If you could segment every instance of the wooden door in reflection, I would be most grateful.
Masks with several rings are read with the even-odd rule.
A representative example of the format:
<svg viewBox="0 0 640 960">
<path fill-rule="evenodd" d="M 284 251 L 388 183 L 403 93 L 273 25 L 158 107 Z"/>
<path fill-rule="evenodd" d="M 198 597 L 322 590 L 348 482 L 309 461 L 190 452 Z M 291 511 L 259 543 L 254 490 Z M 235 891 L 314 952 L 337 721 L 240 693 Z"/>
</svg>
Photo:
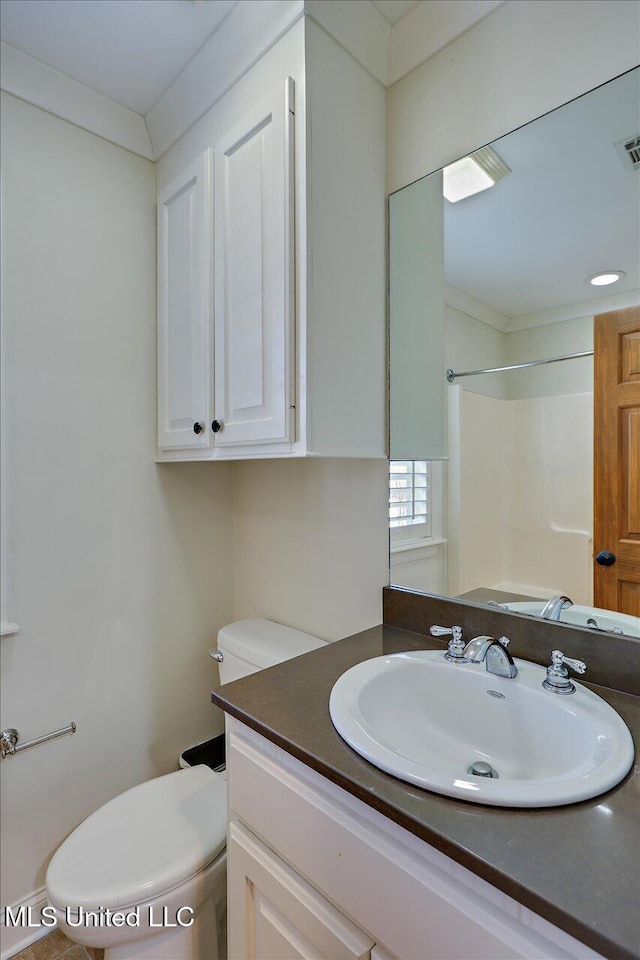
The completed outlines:
<svg viewBox="0 0 640 960">
<path fill-rule="evenodd" d="M 594 324 L 594 602 L 596 606 L 640 617 L 640 306 L 595 316 Z"/>
</svg>

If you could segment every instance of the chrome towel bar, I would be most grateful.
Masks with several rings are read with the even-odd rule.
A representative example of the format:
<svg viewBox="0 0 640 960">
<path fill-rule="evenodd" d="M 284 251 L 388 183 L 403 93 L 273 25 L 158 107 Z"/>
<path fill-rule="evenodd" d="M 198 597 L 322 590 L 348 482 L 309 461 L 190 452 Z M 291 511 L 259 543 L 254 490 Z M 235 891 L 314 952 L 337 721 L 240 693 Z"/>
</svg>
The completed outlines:
<svg viewBox="0 0 640 960">
<path fill-rule="evenodd" d="M 61 728 L 50 733 L 34 739 L 18 746 L 19 734 L 15 728 L 8 728 L 0 732 L 0 757 L 3 759 L 8 756 L 12 756 L 31 747 L 47 742 L 51 740 L 68 734 L 72 734 L 76 732 L 76 724 L 72 721 L 68 726 Z"/>
</svg>

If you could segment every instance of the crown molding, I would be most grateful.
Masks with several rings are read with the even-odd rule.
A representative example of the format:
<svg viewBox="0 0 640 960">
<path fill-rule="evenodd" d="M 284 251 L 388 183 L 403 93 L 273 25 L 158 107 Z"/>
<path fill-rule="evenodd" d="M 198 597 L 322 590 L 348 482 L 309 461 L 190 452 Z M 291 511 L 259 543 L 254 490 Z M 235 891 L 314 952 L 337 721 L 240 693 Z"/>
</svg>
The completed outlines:
<svg viewBox="0 0 640 960">
<path fill-rule="evenodd" d="M 533 313 L 525 314 L 510 318 L 455 286 L 445 283 L 444 290 L 444 299 L 446 304 L 475 319 L 503 333 L 510 333 L 552 324 L 590 317 L 603 313 L 638 305 L 640 301 L 640 289 L 634 289 L 548 309 Z"/>
<path fill-rule="evenodd" d="M 305 0 L 304 6 L 305 14 L 309 16 L 319 25 L 368 71 L 383 86 L 387 86 L 388 62 L 388 54 L 392 30 L 391 26 L 372 3 L 359 0 Z"/>
<path fill-rule="evenodd" d="M 386 84 L 390 86 L 394 84 L 502 5 L 505 0 L 457 0 L 453 3 L 448 0 L 432 0 L 428 3 L 420 3 L 394 25 L 391 33 Z"/>
<path fill-rule="evenodd" d="M 393 70 L 404 75 L 501 4 L 502 0 L 457 0 L 457 3 L 423 3 L 392 28 L 372 3 L 359 0 L 241 0 L 148 113 L 145 118 L 157 160 L 195 123 L 303 16 L 309 16 L 385 87 L 389 84 L 390 50 L 394 50 Z M 413 28 L 407 22 L 419 14 L 416 48 L 410 48 L 405 40 L 394 44 L 394 35 L 399 29 L 404 37 L 411 37 Z"/>
<path fill-rule="evenodd" d="M 450 284 L 445 283 L 444 290 L 444 299 L 446 304 L 475 319 L 505 334 L 509 328 L 509 318 L 489 305 L 483 303 L 464 291 Z"/>
<path fill-rule="evenodd" d="M 302 16 L 309 16 L 352 56 L 384 87 L 398 80 L 500 5 L 503 0 L 459 0 L 454 4 L 437 0 L 420 4 L 392 28 L 373 4 L 362 0 L 241 0 L 144 117 L 8 44 L 2 42 L 1 88 L 13 95 L 150 160 L 157 160 L 197 121 L 236 84 Z"/>
<path fill-rule="evenodd" d="M 247 73 L 255 64 L 304 14 L 304 0 L 242 0 L 221 23 L 218 28 L 146 115 L 145 119 L 153 147 L 154 157 L 158 159 Z"/>
<path fill-rule="evenodd" d="M 1 42 L 1 57 L 0 85 L 3 90 L 27 102 L 147 159 L 153 160 L 153 151 L 144 117 L 6 43 Z"/>
<path fill-rule="evenodd" d="M 582 318 L 638 305 L 640 301 L 640 289 L 628 290 L 568 305 L 519 316 L 509 319 L 507 333 Z"/>
</svg>

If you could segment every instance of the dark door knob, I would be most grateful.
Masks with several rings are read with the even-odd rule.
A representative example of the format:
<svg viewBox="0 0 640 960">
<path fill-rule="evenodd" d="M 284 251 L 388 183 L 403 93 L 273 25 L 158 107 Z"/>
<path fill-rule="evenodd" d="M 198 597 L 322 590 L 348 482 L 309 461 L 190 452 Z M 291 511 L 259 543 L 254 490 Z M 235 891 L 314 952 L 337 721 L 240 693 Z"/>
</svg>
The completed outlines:
<svg viewBox="0 0 640 960">
<path fill-rule="evenodd" d="M 212 431 L 215 433 L 219 432 L 222 428 L 223 424 L 215 418 L 212 422 L 211 427 Z"/>
<path fill-rule="evenodd" d="M 606 567 L 611 566 L 616 563 L 616 558 L 614 554 L 607 550 L 603 550 L 598 553 L 595 558 L 596 562 L 600 565 Z"/>
<path fill-rule="evenodd" d="M 202 423 L 200 422 L 195 422 L 193 426 L 193 430 L 196 435 L 200 434 L 204 428 Z"/>
</svg>

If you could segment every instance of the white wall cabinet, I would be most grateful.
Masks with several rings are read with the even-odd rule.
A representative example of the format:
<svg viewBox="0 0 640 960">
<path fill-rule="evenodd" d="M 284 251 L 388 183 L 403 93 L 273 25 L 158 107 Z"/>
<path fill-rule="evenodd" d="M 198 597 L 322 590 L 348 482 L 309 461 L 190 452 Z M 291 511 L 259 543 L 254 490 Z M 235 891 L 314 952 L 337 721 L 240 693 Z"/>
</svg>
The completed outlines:
<svg viewBox="0 0 640 960">
<path fill-rule="evenodd" d="M 212 281 L 211 218 L 212 150 L 207 150 L 160 193 L 158 199 L 158 446 L 165 450 L 205 449 L 210 445 L 204 419 L 210 408 L 210 387 L 212 332 L 211 285 Z"/>
<path fill-rule="evenodd" d="M 218 141 L 215 151 L 215 415 L 222 428 L 215 437 L 217 447 L 230 450 L 239 445 L 291 442 L 295 428 L 293 366 L 294 351 L 293 168 L 294 83 L 289 78 L 283 94 L 279 89 L 265 104 L 246 117 Z"/>
<path fill-rule="evenodd" d="M 265 102 L 240 120 L 158 195 L 158 446 L 161 451 L 186 451 L 197 457 L 233 457 L 236 451 L 246 455 L 266 448 L 277 453 L 282 445 L 290 453 L 295 426 L 293 295 L 293 82 L 291 78 Z"/>
<path fill-rule="evenodd" d="M 248 728 L 227 716 L 227 751 L 229 804 L 229 957 L 256 960 L 295 957 L 368 957 L 379 960 L 410 957 L 426 960 L 532 960 L 596 960 L 601 956 L 305 766 Z"/>
<path fill-rule="evenodd" d="M 159 205 L 158 380 L 158 460 L 198 460 L 304 456 L 385 458 L 386 452 L 384 89 L 314 23 L 301 19 L 158 162 Z"/>
</svg>

